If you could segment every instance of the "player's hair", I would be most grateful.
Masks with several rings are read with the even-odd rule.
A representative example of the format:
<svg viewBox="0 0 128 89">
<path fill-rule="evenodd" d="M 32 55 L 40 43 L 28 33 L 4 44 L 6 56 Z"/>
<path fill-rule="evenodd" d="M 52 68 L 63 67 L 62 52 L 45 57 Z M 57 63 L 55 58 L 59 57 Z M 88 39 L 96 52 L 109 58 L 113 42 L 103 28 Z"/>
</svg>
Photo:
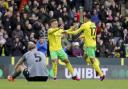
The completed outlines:
<svg viewBox="0 0 128 89">
<path fill-rule="evenodd" d="M 35 44 L 37 44 L 33 41 L 29 41 L 28 44 L 28 50 L 31 50 L 36 48 Z"/>
<path fill-rule="evenodd" d="M 57 19 L 51 19 L 50 22 L 50 24 L 55 21 L 57 21 Z"/>
<path fill-rule="evenodd" d="M 91 19 L 91 15 L 90 14 L 87 14 L 83 16 L 87 18 L 90 19 Z"/>
<path fill-rule="evenodd" d="M 35 44 L 36 44 L 36 41 L 32 40 L 28 41 L 31 42 Z"/>
</svg>

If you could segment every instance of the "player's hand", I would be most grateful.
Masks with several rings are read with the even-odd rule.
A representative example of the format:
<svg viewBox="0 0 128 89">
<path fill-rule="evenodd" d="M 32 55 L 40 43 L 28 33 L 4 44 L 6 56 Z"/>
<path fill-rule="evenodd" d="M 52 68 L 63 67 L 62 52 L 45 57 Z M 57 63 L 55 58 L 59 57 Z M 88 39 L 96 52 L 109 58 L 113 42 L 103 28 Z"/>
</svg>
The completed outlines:
<svg viewBox="0 0 128 89">
<path fill-rule="evenodd" d="M 62 23 L 59 27 L 60 29 L 64 29 L 64 25 Z"/>
<path fill-rule="evenodd" d="M 72 26 L 71 27 L 71 28 L 73 31 L 77 29 L 76 25 Z"/>
<path fill-rule="evenodd" d="M 80 39 L 83 39 L 83 37 L 81 36 L 77 37 Z"/>
<path fill-rule="evenodd" d="M 84 39 L 85 37 L 83 34 L 79 36 L 79 39 Z"/>
<path fill-rule="evenodd" d="M 71 26 L 71 29 L 74 30 L 75 30 L 75 26 Z"/>
</svg>

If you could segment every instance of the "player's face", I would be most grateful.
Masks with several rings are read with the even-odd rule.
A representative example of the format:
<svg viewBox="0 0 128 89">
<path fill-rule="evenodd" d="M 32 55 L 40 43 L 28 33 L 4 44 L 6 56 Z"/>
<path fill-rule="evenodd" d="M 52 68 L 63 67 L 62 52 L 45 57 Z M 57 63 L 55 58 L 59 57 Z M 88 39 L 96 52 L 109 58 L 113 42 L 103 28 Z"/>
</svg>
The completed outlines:
<svg viewBox="0 0 128 89">
<path fill-rule="evenodd" d="M 58 23 L 59 22 L 55 21 L 51 23 L 51 26 L 54 28 L 58 27 Z"/>
<path fill-rule="evenodd" d="M 84 22 L 87 22 L 88 20 L 88 18 L 84 17 Z"/>
</svg>

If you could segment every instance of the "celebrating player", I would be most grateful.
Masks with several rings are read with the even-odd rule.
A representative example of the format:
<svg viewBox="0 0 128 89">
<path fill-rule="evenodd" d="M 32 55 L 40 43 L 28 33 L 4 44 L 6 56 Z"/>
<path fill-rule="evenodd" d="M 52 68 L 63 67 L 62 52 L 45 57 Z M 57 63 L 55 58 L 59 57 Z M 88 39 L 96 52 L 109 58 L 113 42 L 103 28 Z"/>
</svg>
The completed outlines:
<svg viewBox="0 0 128 89">
<path fill-rule="evenodd" d="M 96 43 L 96 27 L 94 23 L 90 21 L 90 15 L 87 15 L 84 17 L 85 23 L 81 25 L 81 27 L 77 30 L 73 31 L 69 30 L 71 31 L 67 33 L 71 34 L 75 34 L 74 35 L 79 33 L 83 31 L 83 35 L 81 36 L 84 36 L 84 49 L 85 53 L 84 51 L 85 55 L 84 53 L 84 58 L 88 59 L 85 61 L 88 61 L 88 63 L 91 63 L 96 72 L 96 74 L 100 76 L 100 79 L 101 81 L 104 80 L 105 77 L 101 70 L 99 66 L 99 60 L 95 57 Z"/>
<path fill-rule="evenodd" d="M 61 41 L 62 35 L 64 31 L 63 29 L 58 27 L 58 23 L 56 19 L 52 19 L 50 22 L 51 27 L 48 31 L 48 38 L 49 44 L 50 54 L 52 62 L 52 66 L 54 75 L 54 79 L 58 78 L 57 77 L 57 63 L 59 58 L 62 62 L 64 62 L 67 68 L 71 74 L 72 75 L 72 79 L 75 80 L 80 80 L 74 73 L 74 72 L 73 68 L 68 59 L 68 57 L 66 53 L 64 51 L 62 47 Z"/>
<path fill-rule="evenodd" d="M 21 72 L 23 72 L 24 77 L 25 75 L 26 80 L 31 81 L 47 81 L 48 77 L 48 70 L 46 64 L 46 59 L 45 54 L 44 54 L 41 52 L 36 50 L 35 47 L 36 49 L 36 44 L 33 42 L 28 42 L 28 49 L 29 51 L 22 56 L 19 60 L 15 67 L 15 70 L 13 74 L 14 75 L 8 76 L 8 80 L 10 81 L 14 81 L 15 78 L 20 75 Z"/>
</svg>

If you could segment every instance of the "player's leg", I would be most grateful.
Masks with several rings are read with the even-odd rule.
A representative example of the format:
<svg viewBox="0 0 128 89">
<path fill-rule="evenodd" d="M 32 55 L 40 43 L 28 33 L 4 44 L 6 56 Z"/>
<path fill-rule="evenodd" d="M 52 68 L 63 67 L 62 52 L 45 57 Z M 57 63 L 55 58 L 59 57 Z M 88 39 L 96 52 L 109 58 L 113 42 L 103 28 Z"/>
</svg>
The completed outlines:
<svg viewBox="0 0 128 89">
<path fill-rule="evenodd" d="M 73 79 L 76 80 L 80 80 L 80 78 L 78 78 L 74 72 L 74 70 L 70 62 L 69 62 L 67 54 L 65 53 L 63 49 L 62 49 L 58 51 L 58 55 L 61 61 L 63 61 L 65 63 L 66 67 L 72 76 Z"/>
<path fill-rule="evenodd" d="M 90 58 L 88 56 L 86 51 L 86 47 L 83 48 L 84 51 L 83 58 L 87 65 L 91 64 Z"/>
<path fill-rule="evenodd" d="M 56 52 L 57 51 L 54 51 L 50 52 L 50 54 L 52 62 L 52 66 L 54 77 L 55 80 L 57 77 L 57 72 L 58 68 L 57 70 L 58 66 L 57 68 L 58 58 Z"/>
<path fill-rule="evenodd" d="M 86 51 L 85 49 L 84 51 L 83 58 L 85 61 L 87 65 L 92 65 L 90 58 L 87 56 Z M 100 65 L 98 58 L 96 58 L 96 60 L 99 66 L 99 63 Z M 96 76 L 98 76 L 99 75 L 97 71 L 96 72 Z"/>
<path fill-rule="evenodd" d="M 23 64 L 20 65 L 15 69 L 13 74 L 8 76 L 8 80 L 11 81 L 15 81 L 13 80 L 21 74 L 22 71 L 23 73 L 23 70 L 27 67 Z"/>
<path fill-rule="evenodd" d="M 100 80 L 103 80 L 105 76 L 104 75 L 99 66 L 100 64 L 99 65 L 99 61 L 95 56 L 95 49 L 91 47 L 88 47 L 87 50 L 87 54 L 90 59 L 91 62 L 93 67 L 100 77 Z"/>
<path fill-rule="evenodd" d="M 52 66 L 54 77 L 55 81 L 57 77 L 58 68 L 57 65 L 57 61 L 59 60 L 55 59 L 53 60 L 52 61 Z"/>
</svg>

